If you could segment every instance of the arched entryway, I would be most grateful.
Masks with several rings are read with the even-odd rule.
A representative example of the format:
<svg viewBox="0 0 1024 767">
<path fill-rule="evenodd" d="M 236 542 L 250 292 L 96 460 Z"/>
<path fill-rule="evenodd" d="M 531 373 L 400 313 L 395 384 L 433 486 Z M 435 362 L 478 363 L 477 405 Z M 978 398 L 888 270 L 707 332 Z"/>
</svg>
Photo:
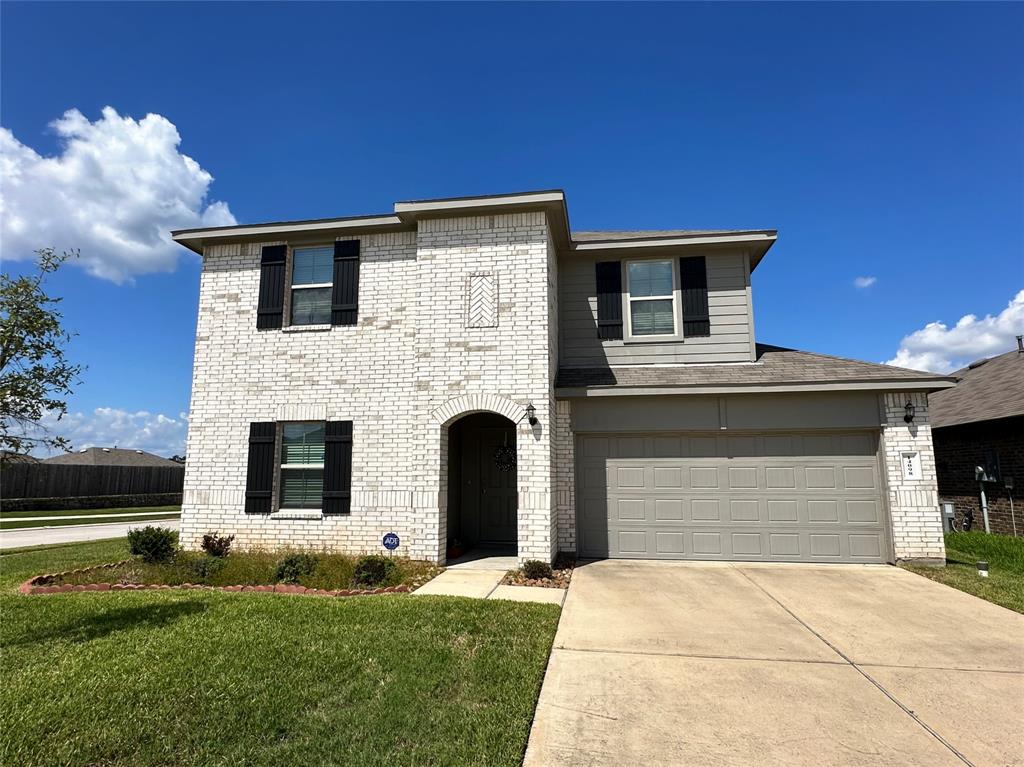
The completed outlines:
<svg viewBox="0 0 1024 767">
<path fill-rule="evenodd" d="M 516 424 L 507 417 L 491 412 L 476 412 L 462 417 L 449 424 L 447 437 L 448 497 L 447 522 L 449 554 L 455 546 L 463 553 L 473 551 L 492 553 L 496 555 L 516 555 L 518 534 L 518 496 Z"/>
</svg>

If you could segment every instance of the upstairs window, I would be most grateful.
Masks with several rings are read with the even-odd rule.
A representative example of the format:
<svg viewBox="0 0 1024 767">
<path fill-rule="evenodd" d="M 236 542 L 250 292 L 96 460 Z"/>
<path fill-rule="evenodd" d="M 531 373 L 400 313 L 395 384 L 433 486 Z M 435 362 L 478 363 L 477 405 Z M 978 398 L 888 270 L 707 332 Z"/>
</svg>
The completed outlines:
<svg viewBox="0 0 1024 767">
<path fill-rule="evenodd" d="M 627 280 L 629 335 L 633 337 L 676 335 L 677 295 L 674 260 L 627 261 Z"/>
<path fill-rule="evenodd" d="M 323 490 L 325 445 L 325 422 L 293 422 L 282 424 L 280 475 L 280 509 L 322 509 Z"/>
<path fill-rule="evenodd" d="M 332 295 L 334 264 L 334 246 L 329 246 L 294 248 L 292 256 L 291 302 L 291 325 L 315 325 L 331 323 Z"/>
</svg>

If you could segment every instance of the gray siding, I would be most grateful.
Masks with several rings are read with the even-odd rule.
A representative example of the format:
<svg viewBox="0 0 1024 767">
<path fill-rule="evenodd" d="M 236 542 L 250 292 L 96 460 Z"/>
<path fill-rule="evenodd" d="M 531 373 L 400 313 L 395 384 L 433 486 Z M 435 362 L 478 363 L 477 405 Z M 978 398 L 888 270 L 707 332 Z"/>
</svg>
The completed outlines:
<svg viewBox="0 0 1024 767">
<path fill-rule="evenodd" d="M 748 256 L 741 252 L 726 253 L 702 253 L 707 259 L 711 335 L 664 343 L 631 343 L 620 340 L 603 340 L 597 339 L 595 263 L 602 260 L 613 260 L 611 256 L 567 255 L 559 259 L 560 357 L 562 367 L 596 367 L 611 365 L 694 362 L 699 363 L 744 362 L 753 360 L 753 334 L 749 284 Z"/>
<path fill-rule="evenodd" d="M 720 431 L 723 435 L 746 430 L 796 430 L 877 429 L 881 421 L 879 396 L 872 392 L 800 393 L 768 394 L 606 397 L 573 400 L 571 421 L 574 432 L 685 431 Z"/>
</svg>

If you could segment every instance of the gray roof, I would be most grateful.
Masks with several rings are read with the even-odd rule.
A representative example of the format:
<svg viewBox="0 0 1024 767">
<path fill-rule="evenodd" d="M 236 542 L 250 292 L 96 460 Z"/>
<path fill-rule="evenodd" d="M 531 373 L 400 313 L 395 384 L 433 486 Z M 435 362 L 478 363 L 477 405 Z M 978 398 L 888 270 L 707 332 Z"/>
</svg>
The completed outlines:
<svg viewBox="0 0 1024 767">
<path fill-rule="evenodd" d="M 677 388 L 827 384 L 832 383 L 922 383 L 922 389 L 939 388 L 951 384 L 952 378 L 901 368 L 763 344 L 757 344 L 757 363 L 660 366 L 645 366 L 590 368 L 561 368 L 556 385 L 561 389 L 594 387 L 611 388 Z"/>
<path fill-rule="evenodd" d="M 934 428 L 1024 415 L 1024 354 L 1015 350 L 974 364 L 952 374 L 961 380 L 954 389 L 933 394 L 928 398 L 932 424 Z"/>
<path fill-rule="evenodd" d="M 181 466 L 181 464 L 145 451 L 132 449 L 92 447 L 83 450 L 61 454 L 44 460 L 43 463 L 52 464 L 111 466 Z"/>
</svg>

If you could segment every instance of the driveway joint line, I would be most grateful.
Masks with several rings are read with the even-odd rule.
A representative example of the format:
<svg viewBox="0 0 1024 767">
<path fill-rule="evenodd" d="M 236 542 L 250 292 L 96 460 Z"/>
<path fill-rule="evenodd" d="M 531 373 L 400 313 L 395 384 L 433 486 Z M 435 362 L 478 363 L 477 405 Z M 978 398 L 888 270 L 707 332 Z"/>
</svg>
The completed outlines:
<svg viewBox="0 0 1024 767">
<path fill-rule="evenodd" d="M 774 663 L 816 664 L 841 666 L 848 665 L 841 661 L 830 660 L 808 659 L 773 658 L 723 655 L 671 652 L 650 652 L 607 649 L 578 648 L 561 645 L 553 648 L 555 650 L 596 654 L 608 654 L 628 656 L 675 658 L 706 660 L 727 660 Z"/>
<path fill-rule="evenodd" d="M 798 616 L 781 601 L 760 584 L 736 566 L 731 565 L 737 572 L 779 606 L 808 631 L 825 644 L 883 694 L 964 763 L 970 767 L 977 767 L 968 758 L 900 701 L 882 685 L 856 663 Z"/>
</svg>

